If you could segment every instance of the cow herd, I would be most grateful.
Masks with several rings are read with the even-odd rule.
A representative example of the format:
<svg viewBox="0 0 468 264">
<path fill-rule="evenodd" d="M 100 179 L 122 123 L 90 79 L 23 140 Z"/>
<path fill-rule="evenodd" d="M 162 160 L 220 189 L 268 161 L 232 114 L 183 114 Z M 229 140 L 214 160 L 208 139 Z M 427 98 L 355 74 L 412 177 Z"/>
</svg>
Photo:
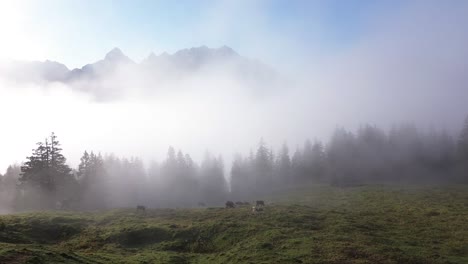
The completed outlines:
<svg viewBox="0 0 468 264">
<path fill-rule="evenodd" d="M 225 208 L 232 208 L 244 206 L 250 206 L 250 202 L 243 202 L 239 201 L 235 202 L 231 201 L 227 201 L 225 204 Z M 252 213 L 255 213 L 260 212 L 264 210 L 265 202 L 262 200 L 257 200 L 252 208 Z M 139 212 L 146 213 L 146 207 L 142 205 L 137 205 L 136 210 L 137 214 Z M 202 202 L 198 202 L 198 206 L 202 207 L 206 206 L 206 204 Z"/>
<path fill-rule="evenodd" d="M 264 211 L 265 202 L 262 200 L 257 200 L 254 206 L 252 206 L 252 213 L 256 213 Z M 233 201 L 228 201 L 225 203 L 225 207 L 228 208 L 234 208 L 237 206 L 249 206 L 250 204 L 251 203 L 245 202 L 241 202 L 239 201 L 234 203 Z"/>
</svg>

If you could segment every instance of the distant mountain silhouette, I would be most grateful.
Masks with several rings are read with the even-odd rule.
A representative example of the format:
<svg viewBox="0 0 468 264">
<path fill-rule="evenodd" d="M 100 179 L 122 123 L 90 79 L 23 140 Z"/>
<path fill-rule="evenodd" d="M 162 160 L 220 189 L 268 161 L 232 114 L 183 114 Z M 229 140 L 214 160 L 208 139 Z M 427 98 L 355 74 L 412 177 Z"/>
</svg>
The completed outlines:
<svg viewBox="0 0 468 264">
<path fill-rule="evenodd" d="M 83 91 L 98 93 L 107 90 L 113 89 L 117 86 L 124 86 L 128 78 L 145 80 L 147 86 L 157 86 L 159 81 L 169 82 L 189 76 L 195 76 L 199 73 L 212 70 L 218 74 L 225 74 L 252 86 L 270 82 L 278 77 L 275 71 L 269 67 L 257 61 L 243 57 L 229 47 L 225 46 L 215 49 L 202 46 L 178 51 L 171 55 L 165 52 L 159 55 L 152 53 L 140 63 L 136 63 L 123 53 L 119 48 L 115 48 L 108 52 L 102 60 L 71 70 L 61 63 L 47 60 L 43 62 L 36 61 L 30 62 L 13 62 L 0 73 L 15 81 L 40 83 L 49 82 L 61 82 Z M 102 81 L 119 79 L 118 85 L 108 85 Z M 101 81 L 94 84 L 93 81 Z"/>
<path fill-rule="evenodd" d="M 0 74 L 3 74 L 12 79 L 16 81 L 23 82 L 34 82 L 57 81 L 65 81 L 68 77 L 70 72 L 68 68 L 63 64 L 56 62 L 47 60 L 43 62 L 37 61 L 14 61 L 3 67 L 2 71 L 0 71 Z"/>
<path fill-rule="evenodd" d="M 118 48 L 114 48 L 105 55 L 104 59 L 96 62 L 92 64 L 88 64 L 84 66 L 80 69 L 73 69 L 69 74 L 67 80 L 74 80 L 82 78 L 93 78 L 109 74 L 115 70 L 119 65 L 134 65 L 135 63 L 130 58 L 123 54 L 123 52 Z"/>
</svg>

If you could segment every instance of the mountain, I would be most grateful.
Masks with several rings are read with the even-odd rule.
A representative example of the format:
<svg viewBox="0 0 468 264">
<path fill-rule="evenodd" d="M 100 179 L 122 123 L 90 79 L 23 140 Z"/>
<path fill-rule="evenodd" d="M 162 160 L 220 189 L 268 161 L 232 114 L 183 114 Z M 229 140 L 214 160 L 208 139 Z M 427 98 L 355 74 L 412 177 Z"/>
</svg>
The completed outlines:
<svg viewBox="0 0 468 264">
<path fill-rule="evenodd" d="M 258 86 L 277 78 L 275 71 L 262 63 L 243 57 L 226 45 L 219 48 L 210 48 L 204 46 L 187 49 L 183 49 L 171 54 L 165 52 L 159 55 L 152 53 L 140 63 L 136 63 L 127 56 L 118 48 L 114 48 L 105 55 L 103 59 L 76 69 L 70 70 L 64 65 L 58 62 L 49 61 L 39 62 L 13 62 L 0 69 L 0 73 L 10 79 L 17 82 L 31 82 L 36 83 L 61 82 L 83 91 L 99 94 L 105 91 L 106 95 L 110 90 L 122 88 L 126 85 L 134 85 L 129 80 L 144 80 L 144 85 L 150 87 L 160 86 L 161 83 L 169 83 L 194 76 L 205 74 L 216 76 L 228 76 L 244 82 L 248 85 Z"/>
<path fill-rule="evenodd" d="M 17 61 L 11 62 L 6 65 L 1 66 L 0 73 L 15 81 L 20 82 L 31 82 L 38 83 L 43 82 L 66 81 L 70 72 L 68 68 L 63 64 L 53 61 L 47 60 L 42 62 L 38 61 Z"/>
<path fill-rule="evenodd" d="M 124 65 L 135 65 L 135 63 L 128 57 L 118 48 L 114 48 L 105 55 L 104 59 L 103 59 L 92 64 L 88 64 L 79 69 L 74 69 L 69 73 L 68 77 L 68 81 L 73 80 L 77 80 L 85 78 L 87 79 L 105 76 L 115 71 L 119 66 Z"/>
</svg>

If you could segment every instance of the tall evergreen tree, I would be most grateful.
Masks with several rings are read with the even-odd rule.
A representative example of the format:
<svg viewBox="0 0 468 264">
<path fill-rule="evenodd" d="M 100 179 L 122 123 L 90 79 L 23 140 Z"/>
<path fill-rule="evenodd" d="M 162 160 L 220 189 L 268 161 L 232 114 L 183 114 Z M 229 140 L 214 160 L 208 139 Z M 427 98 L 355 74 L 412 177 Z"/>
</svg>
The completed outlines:
<svg viewBox="0 0 468 264">
<path fill-rule="evenodd" d="M 457 149 L 458 157 L 461 169 L 461 176 L 463 181 L 468 181 L 468 116 L 465 120 L 462 130 L 459 137 Z"/>
<path fill-rule="evenodd" d="M 275 180 L 276 184 L 280 187 L 289 184 L 291 181 L 291 160 L 289 154 L 289 149 L 286 143 L 284 143 L 281 148 L 278 155 L 276 163 L 276 170 L 275 176 L 276 174 Z"/>
<path fill-rule="evenodd" d="M 64 183 L 70 176 L 71 169 L 66 163 L 66 158 L 61 153 L 62 150 L 55 134 L 53 132 L 48 140 L 46 138 L 44 143 L 41 142 L 37 143 L 38 147 L 33 150 L 33 154 L 27 158 L 27 160 L 21 168 L 21 176 L 20 181 L 24 183 L 31 183 L 39 186 L 45 190 L 52 192 L 55 192 L 60 185 Z"/>
<path fill-rule="evenodd" d="M 205 202 L 215 205 L 223 204 L 226 198 L 227 192 L 227 184 L 224 175 L 224 167 L 223 162 L 221 156 L 217 158 L 213 157 L 207 152 L 204 159 L 201 164 L 200 173 L 200 179 L 201 199 Z"/>
<path fill-rule="evenodd" d="M 302 162 L 305 162 L 302 166 L 304 171 L 302 172 L 305 174 L 302 178 L 303 181 L 316 180 L 320 179 L 323 173 L 324 161 L 324 153 L 323 146 L 321 142 L 316 140 L 313 144 L 308 140 L 304 143 L 303 154 L 303 158 Z"/>
<path fill-rule="evenodd" d="M 230 176 L 231 176 L 230 180 L 231 192 L 234 198 L 239 199 L 248 195 L 249 193 L 248 186 L 249 188 L 249 183 L 246 163 L 240 154 L 236 154 L 233 161 L 231 168 Z"/>
<path fill-rule="evenodd" d="M 266 144 L 263 139 L 261 139 L 255 156 L 254 169 L 256 182 L 255 186 L 257 190 L 264 192 L 270 190 L 273 186 L 273 154 L 268 148 Z"/>
<path fill-rule="evenodd" d="M 291 158 L 291 183 L 296 184 L 300 183 L 302 181 L 305 169 L 304 168 L 304 160 L 303 155 L 300 149 L 298 147 Z"/>
<path fill-rule="evenodd" d="M 458 144 L 458 153 L 460 157 L 464 160 L 468 160 L 468 116 L 465 121 L 459 137 Z"/>
<path fill-rule="evenodd" d="M 86 150 L 80 160 L 81 161 L 79 165 L 77 174 L 81 189 L 80 195 L 80 199 L 84 207 L 88 209 L 97 209 L 106 207 L 106 203 L 107 191 L 105 177 L 106 173 L 104 167 L 104 163 L 103 159 L 101 155 L 95 155 L 92 151 L 89 155 Z"/>
<path fill-rule="evenodd" d="M 61 152 L 60 144 L 55 134 L 51 133 L 50 137 L 45 139 L 45 141 L 37 143 L 37 148 L 33 150 L 33 154 L 27 158 L 27 160 L 21 167 L 21 173 L 20 182 L 24 185 L 28 185 L 39 188 L 42 191 L 49 196 L 49 205 L 50 207 L 54 206 L 55 202 L 62 200 L 66 196 L 70 194 L 67 190 L 67 188 L 71 188 L 74 183 L 70 168 L 66 163 L 66 159 Z"/>
<path fill-rule="evenodd" d="M 310 170 L 311 175 L 314 180 L 320 180 L 323 178 L 325 171 L 325 154 L 323 145 L 320 141 L 316 140 L 312 146 L 312 150 Z"/>
<path fill-rule="evenodd" d="M 11 165 L 7 167 L 6 173 L 2 176 L 0 173 L 0 210 L 6 210 L 7 212 L 11 211 L 15 209 L 17 200 L 18 190 L 17 186 L 21 171 L 19 165 Z"/>
</svg>

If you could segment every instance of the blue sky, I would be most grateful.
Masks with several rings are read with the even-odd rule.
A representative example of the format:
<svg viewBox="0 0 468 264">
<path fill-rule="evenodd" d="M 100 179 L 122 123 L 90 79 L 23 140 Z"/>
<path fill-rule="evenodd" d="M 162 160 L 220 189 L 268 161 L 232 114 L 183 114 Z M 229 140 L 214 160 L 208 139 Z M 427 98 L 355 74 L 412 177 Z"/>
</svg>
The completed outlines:
<svg viewBox="0 0 468 264">
<path fill-rule="evenodd" d="M 289 59 L 306 55 L 315 56 L 336 52 L 351 46 L 369 33 L 369 27 L 374 19 L 393 12 L 397 12 L 402 2 L 361 0 L 297 1 L 274 0 L 252 1 L 245 0 L 229 1 L 202 0 L 196 1 L 156 1 L 64 0 L 24 1 L 13 13 L 23 17 L 16 22 L 17 30 L 10 30 L 28 37 L 12 38 L 9 48 L 14 50 L 2 52 L 15 59 L 48 59 L 60 61 L 72 68 L 91 62 L 103 57 L 105 53 L 114 47 L 119 47 L 128 55 L 137 61 L 142 59 L 152 51 L 158 54 L 164 51 L 171 53 L 183 48 L 205 45 L 212 47 L 229 45 L 241 54 L 273 64 L 280 64 L 285 58 Z M 26 43 L 20 46 L 14 41 Z M 4 13 L 10 13 L 6 7 Z M 32 50 L 25 53 L 24 49 Z"/>
</svg>

